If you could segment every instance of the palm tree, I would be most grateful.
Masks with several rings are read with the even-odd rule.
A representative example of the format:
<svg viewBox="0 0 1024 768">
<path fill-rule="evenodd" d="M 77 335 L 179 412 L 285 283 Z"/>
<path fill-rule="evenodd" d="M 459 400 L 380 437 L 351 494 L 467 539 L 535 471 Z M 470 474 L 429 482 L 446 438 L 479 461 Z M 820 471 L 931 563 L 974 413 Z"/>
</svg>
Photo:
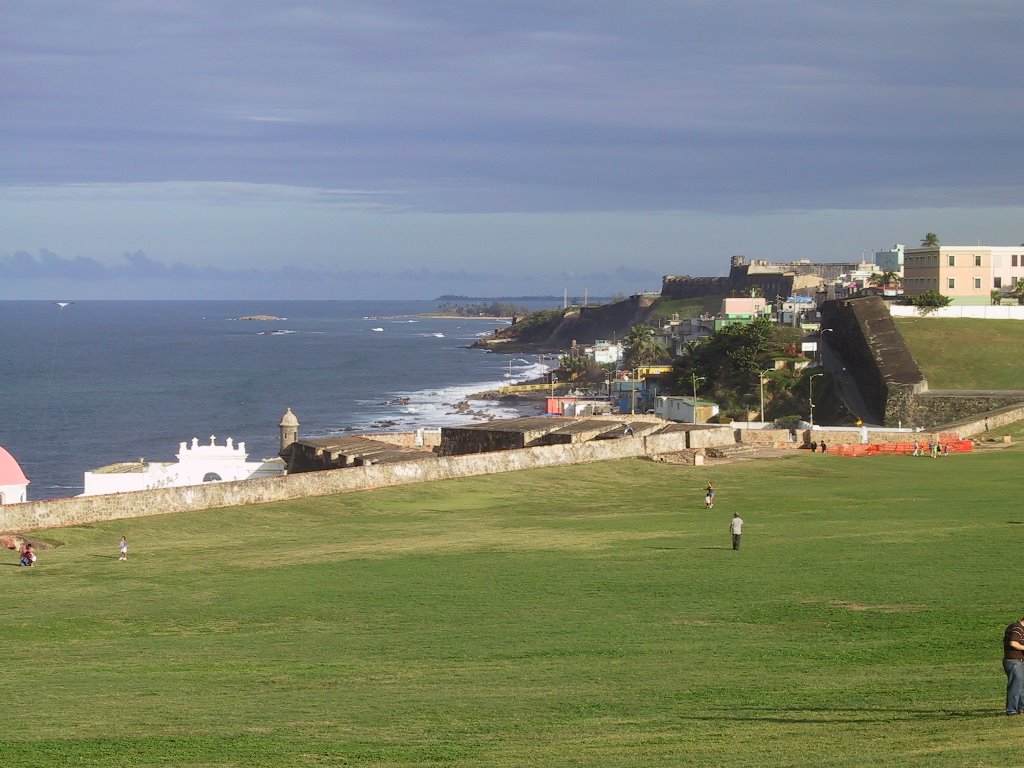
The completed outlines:
<svg viewBox="0 0 1024 768">
<path fill-rule="evenodd" d="M 1019 304 L 1024 304 L 1024 278 L 1017 278 L 1015 281 L 1011 291 L 1011 295 L 1016 298 Z"/>
<path fill-rule="evenodd" d="M 868 279 L 868 284 L 883 288 L 898 288 L 901 281 L 899 274 L 893 270 L 888 270 L 881 273 L 873 273 Z"/>
<path fill-rule="evenodd" d="M 932 232 L 928 232 L 924 237 L 921 242 L 922 247 L 938 247 L 940 243 L 938 236 Z"/>
<path fill-rule="evenodd" d="M 654 329 L 644 324 L 639 324 L 631 328 L 624 340 L 626 351 L 625 357 L 628 364 L 633 366 L 647 364 L 667 356 L 667 352 L 663 346 L 654 341 Z"/>
</svg>

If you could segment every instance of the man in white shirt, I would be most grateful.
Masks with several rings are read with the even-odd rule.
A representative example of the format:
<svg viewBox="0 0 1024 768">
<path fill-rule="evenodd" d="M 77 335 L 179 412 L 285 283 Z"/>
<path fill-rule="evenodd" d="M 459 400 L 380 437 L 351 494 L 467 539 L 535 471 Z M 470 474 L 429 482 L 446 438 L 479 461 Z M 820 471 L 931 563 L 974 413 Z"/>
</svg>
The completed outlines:
<svg viewBox="0 0 1024 768">
<path fill-rule="evenodd" d="M 740 543 L 742 534 L 742 530 L 744 522 L 738 513 L 734 513 L 733 517 L 730 523 L 730 531 L 732 535 L 732 546 L 733 550 L 738 550 L 740 547 Z"/>
</svg>

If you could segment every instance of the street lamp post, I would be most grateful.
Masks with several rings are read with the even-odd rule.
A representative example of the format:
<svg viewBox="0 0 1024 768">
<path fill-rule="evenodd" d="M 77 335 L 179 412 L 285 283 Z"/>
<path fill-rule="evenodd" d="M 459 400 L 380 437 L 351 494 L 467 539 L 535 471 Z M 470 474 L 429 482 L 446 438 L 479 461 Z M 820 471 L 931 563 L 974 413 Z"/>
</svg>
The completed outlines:
<svg viewBox="0 0 1024 768">
<path fill-rule="evenodd" d="M 809 403 L 809 422 L 812 429 L 814 425 L 814 418 L 813 411 L 814 407 L 813 398 L 813 378 L 825 375 L 822 373 L 811 374 L 809 381 L 809 391 L 808 395 Z"/>
<path fill-rule="evenodd" d="M 759 373 L 760 391 L 760 421 L 764 423 L 764 377 L 775 369 L 767 369 Z"/>
<path fill-rule="evenodd" d="M 823 359 L 823 352 L 821 348 L 823 341 L 823 337 L 824 333 L 833 333 L 835 329 L 831 328 L 820 329 L 818 336 L 819 336 L 818 347 L 817 351 L 818 353 L 818 360 L 820 363 Z"/>
<path fill-rule="evenodd" d="M 697 376 L 692 373 L 691 375 L 692 379 L 693 391 L 692 416 L 692 423 L 697 424 L 696 416 L 697 402 L 697 382 L 699 381 L 704 382 L 706 378 Z"/>
</svg>

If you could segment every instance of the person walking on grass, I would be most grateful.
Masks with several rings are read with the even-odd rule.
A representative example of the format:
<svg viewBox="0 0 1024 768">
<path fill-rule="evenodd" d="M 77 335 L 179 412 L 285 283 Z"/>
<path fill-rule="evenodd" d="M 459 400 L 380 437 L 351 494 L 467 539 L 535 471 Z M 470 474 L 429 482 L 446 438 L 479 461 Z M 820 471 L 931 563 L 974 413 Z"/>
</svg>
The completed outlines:
<svg viewBox="0 0 1024 768">
<path fill-rule="evenodd" d="M 737 512 L 735 512 L 730 522 L 730 531 L 732 538 L 732 550 L 739 550 L 744 522 Z"/>
<path fill-rule="evenodd" d="M 1024 715 L 1024 617 L 1006 627 L 1004 634 L 1003 642 L 1004 646 L 1003 668 L 1007 677 L 1006 700 L 1006 715 Z"/>
<path fill-rule="evenodd" d="M 119 555 L 119 561 L 127 561 L 127 556 L 128 550 L 125 536 L 122 536 L 119 541 L 118 545 Z"/>
<path fill-rule="evenodd" d="M 713 484 L 709 481 L 706 488 L 705 503 L 706 509 L 712 509 L 714 505 L 715 491 Z"/>
</svg>

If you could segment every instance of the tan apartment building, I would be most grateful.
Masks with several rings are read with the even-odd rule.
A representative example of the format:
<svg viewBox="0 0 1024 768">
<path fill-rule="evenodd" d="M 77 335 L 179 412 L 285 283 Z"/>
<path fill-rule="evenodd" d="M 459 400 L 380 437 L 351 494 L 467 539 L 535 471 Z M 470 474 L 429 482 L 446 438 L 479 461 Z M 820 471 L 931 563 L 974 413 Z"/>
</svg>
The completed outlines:
<svg viewBox="0 0 1024 768">
<path fill-rule="evenodd" d="M 938 246 L 905 249 L 903 287 L 906 296 L 915 296 L 933 290 L 951 298 L 954 304 L 967 305 L 990 304 L 993 289 L 1008 294 L 1017 278 L 1024 278 L 1024 246 Z"/>
</svg>

